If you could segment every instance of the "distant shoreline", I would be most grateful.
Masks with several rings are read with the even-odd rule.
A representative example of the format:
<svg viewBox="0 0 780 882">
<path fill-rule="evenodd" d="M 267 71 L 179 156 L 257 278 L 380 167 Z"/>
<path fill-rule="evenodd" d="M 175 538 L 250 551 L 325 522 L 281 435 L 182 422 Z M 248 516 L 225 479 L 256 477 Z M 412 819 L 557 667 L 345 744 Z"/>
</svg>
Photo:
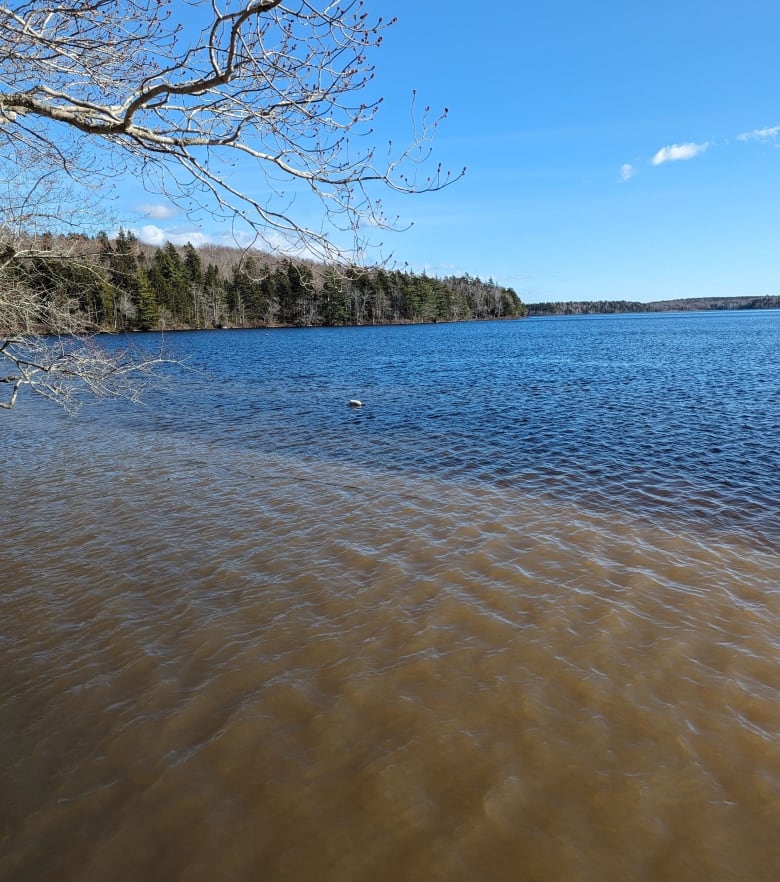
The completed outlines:
<svg viewBox="0 0 780 882">
<path fill-rule="evenodd" d="M 525 303 L 527 317 L 555 315 L 615 314 L 658 312 L 747 310 L 780 308 L 780 295 L 765 295 L 759 297 L 749 296 L 727 297 L 706 297 L 666 300 L 643 303 L 631 301 L 582 301 Z"/>
</svg>

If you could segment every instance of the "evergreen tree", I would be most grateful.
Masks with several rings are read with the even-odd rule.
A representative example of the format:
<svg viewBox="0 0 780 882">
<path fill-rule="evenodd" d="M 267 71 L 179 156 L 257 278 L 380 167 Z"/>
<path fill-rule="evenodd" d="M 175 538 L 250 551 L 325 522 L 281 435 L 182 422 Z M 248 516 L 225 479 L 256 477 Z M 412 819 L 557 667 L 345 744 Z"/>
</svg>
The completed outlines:
<svg viewBox="0 0 780 882">
<path fill-rule="evenodd" d="M 314 285 L 311 270 L 303 264 L 296 264 L 288 259 L 287 264 L 287 273 L 289 289 L 290 314 L 289 323 L 304 326 L 311 326 L 319 323 L 319 314 L 316 289 Z"/>
<path fill-rule="evenodd" d="M 122 329 L 132 326 L 140 296 L 139 289 L 139 267 L 137 255 L 137 238 L 131 233 L 120 228 L 113 249 L 107 239 L 101 241 L 101 251 L 109 265 L 109 282 L 113 290 L 112 304 L 113 308 L 113 329 Z"/>
<path fill-rule="evenodd" d="M 348 300 L 343 277 L 334 269 L 330 267 L 325 274 L 322 289 L 322 317 L 323 323 L 329 326 L 340 326 L 348 323 L 349 317 Z"/>
<path fill-rule="evenodd" d="M 139 267 L 137 274 L 137 283 L 134 302 L 136 309 L 136 326 L 141 330 L 152 330 L 160 324 L 160 314 L 155 295 L 150 283 L 149 277 L 144 269 Z"/>
<path fill-rule="evenodd" d="M 184 247 L 184 261 L 183 261 L 186 277 L 190 285 L 199 288 L 202 284 L 202 267 L 200 255 L 191 243 L 188 241 Z"/>
<path fill-rule="evenodd" d="M 290 277 L 286 265 L 277 267 L 272 276 L 274 294 L 279 306 L 279 322 L 282 324 L 293 324 L 295 315 L 295 304 L 293 292 L 291 286 Z"/>
<path fill-rule="evenodd" d="M 173 321 L 183 321 L 189 312 L 188 280 L 184 265 L 177 249 L 172 243 L 167 242 L 165 246 L 155 252 L 149 272 L 149 280 L 155 293 L 159 306 L 165 308 Z"/>
</svg>

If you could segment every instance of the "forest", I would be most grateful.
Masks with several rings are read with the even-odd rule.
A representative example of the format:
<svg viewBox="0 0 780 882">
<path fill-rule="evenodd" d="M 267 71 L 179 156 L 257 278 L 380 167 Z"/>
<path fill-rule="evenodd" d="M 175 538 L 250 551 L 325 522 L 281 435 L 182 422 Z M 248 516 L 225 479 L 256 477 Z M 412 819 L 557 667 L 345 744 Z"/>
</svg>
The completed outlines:
<svg viewBox="0 0 780 882">
<path fill-rule="evenodd" d="M 140 242 L 132 233 L 122 230 L 116 235 L 51 237 L 32 259 L 15 262 L 10 271 L 18 276 L 13 281 L 36 294 L 36 302 L 53 304 L 78 315 L 93 329 L 113 331 L 292 326 L 302 327 L 455 321 L 522 317 L 526 310 L 514 290 L 470 276 L 439 278 L 396 269 L 325 266 L 312 262 L 216 245 L 152 246 Z"/>
</svg>

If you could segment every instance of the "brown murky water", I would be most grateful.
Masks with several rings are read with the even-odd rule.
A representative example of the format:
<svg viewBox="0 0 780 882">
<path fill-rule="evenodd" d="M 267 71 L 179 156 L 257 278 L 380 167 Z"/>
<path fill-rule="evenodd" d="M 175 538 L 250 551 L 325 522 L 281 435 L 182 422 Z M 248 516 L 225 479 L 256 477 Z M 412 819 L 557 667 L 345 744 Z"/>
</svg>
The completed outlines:
<svg viewBox="0 0 780 882">
<path fill-rule="evenodd" d="M 777 880 L 780 874 L 780 554 L 746 536 L 584 506 L 525 492 L 522 485 L 481 487 L 330 462 L 211 449 L 207 442 L 160 437 L 153 451 L 133 438 L 111 448 L 85 434 L 78 443 L 40 437 L 0 475 L 3 577 L 0 592 L 0 878 L 4 880 L 161 880 L 339 880 L 590 880 L 604 882 L 635 880 Z"/>
</svg>

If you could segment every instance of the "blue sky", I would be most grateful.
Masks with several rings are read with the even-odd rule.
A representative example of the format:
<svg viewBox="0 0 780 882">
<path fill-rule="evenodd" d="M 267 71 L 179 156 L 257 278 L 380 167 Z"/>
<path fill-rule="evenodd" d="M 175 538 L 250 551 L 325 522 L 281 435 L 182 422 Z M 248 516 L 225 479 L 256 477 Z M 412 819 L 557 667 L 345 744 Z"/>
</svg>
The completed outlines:
<svg viewBox="0 0 780 882">
<path fill-rule="evenodd" d="M 699 296 L 780 294 L 780 4 L 751 0 L 735 3 L 682 0 L 676 4 L 559 0 L 498 5 L 372 0 L 370 14 L 399 18 L 376 55 L 376 87 L 385 98 L 379 121 L 379 133 L 400 142 L 410 135 L 410 95 L 415 88 L 422 103 L 450 110 L 434 141 L 434 157 L 453 170 L 468 167 L 464 179 L 440 193 L 386 200 L 389 213 L 398 212 L 413 228 L 384 238 L 397 263 L 436 275 L 467 273 L 514 287 L 524 301 L 613 299 L 648 300 Z M 148 238 L 219 238 L 222 231 L 202 219 L 196 226 L 180 215 L 166 217 L 166 209 L 149 193 L 135 227 Z"/>
</svg>

